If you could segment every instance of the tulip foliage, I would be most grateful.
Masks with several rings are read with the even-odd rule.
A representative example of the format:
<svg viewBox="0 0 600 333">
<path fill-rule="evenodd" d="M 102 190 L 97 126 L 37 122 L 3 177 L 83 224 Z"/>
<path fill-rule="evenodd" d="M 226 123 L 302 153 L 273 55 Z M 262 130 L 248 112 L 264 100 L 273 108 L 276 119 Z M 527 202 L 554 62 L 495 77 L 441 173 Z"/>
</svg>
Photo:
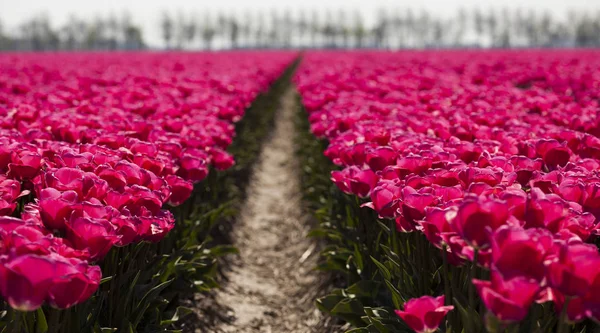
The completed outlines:
<svg viewBox="0 0 600 333">
<path fill-rule="evenodd" d="M 311 132 L 328 144 L 313 144 L 306 137 L 302 155 L 318 154 L 322 147 L 328 160 L 306 159 L 305 177 L 322 226 L 312 233 L 329 239 L 321 268 L 337 272 L 344 280 L 341 287 L 319 301 L 320 308 L 353 324 L 356 332 L 436 331 L 465 332 L 568 332 L 588 332 L 600 322 L 600 254 L 598 250 L 600 207 L 600 117 L 600 54 L 596 50 L 532 51 L 464 51 L 307 53 L 295 79 L 309 122 Z M 324 185 L 326 176 L 338 187 L 334 191 Z"/>
<path fill-rule="evenodd" d="M 234 159 L 226 150 L 234 139 L 237 124 L 253 101 L 277 79 L 294 58 L 292 53 L 232 52 L 228 53 L 16 54 L 0 55 L 0 294 L 6 303 L 0 323 L 10 331 L 135 331 L 149 325 L 142 323 L 150 311 L 161 311 L 174 304 L 175 292 L 165 293 L 168 288 L 183 290 L 178 284 L 191 284 L 197 291 L 214 287 L 214 256 L 229 250 L 208 241 L 209 228 L 224 208 L 217 205 L 228 198 L 227 188 L 214 188 L 232 181 L 212 175 L 211 168 L 223 174 L 234 165 Z M 186 311 L 173 309 L 173 318 L 157 317 L 155 325 L 167 326 Z"/>
</svg>

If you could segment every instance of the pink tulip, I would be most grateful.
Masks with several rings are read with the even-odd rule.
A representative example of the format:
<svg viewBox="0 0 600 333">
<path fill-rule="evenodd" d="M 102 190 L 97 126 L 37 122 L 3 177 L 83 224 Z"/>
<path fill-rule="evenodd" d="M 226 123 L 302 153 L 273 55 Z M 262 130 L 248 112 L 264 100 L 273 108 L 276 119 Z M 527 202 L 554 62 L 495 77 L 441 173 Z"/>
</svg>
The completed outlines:
<svg viewBox="0 0 600 333">
<path fill-rule="evenodd" d="M 395 313 L 412 329 L 418 333 L 428 333 L 435 332 L 448 312 L 455 308 L 452 306 L 444 306 L 445 297 L 443 296 L 436 297 L 426 296 L 421 296 L 423 297 L 408 300 L 404 305 L 404 310 L 395 310 Z"/>
<path fill-rule="evenodd" d="M 171 175 L 166 177 L 167 182 L 171 188 L 171 194 L 168 200 L 169 204 L 175 206 L 179 205 L 189 198 L 193 190 L 193 184 L 189 182 L 184 180 L 177 176 Z"/>
<path fill-rule="evenodd" d="M 472 282 L 476 287 L 479 294 L 487 309 L 502 322 L 517 322 L 523 320 L 527 315 L 529 308 L 536 298 L 540 290 L 539 282 L 519 276 L 509 279 L 504 278 L 496 271 L 492 271 L 491 277 L 491 281 L 473 280 Z"/>
<path fill-rule="evenodd" d="M 69 190 L 62 193 L 53 188 L 45 188 L 40 191 L 39 196 L 39 209 L 41 218 L 44 224 L 48 229 L 52 230 L 56 229 L 60 230 L 64 229 L 66 220 L 67 220 L 72 212 L 75 208 L 78 201 L 78 194 L 74 191 Z"/>
<path fill-rule="evenodd" d="M 506 223 L 508 219 L 508 211 L 505 203 L 496 199 L 478 198 L 474 198 L 465 201 L 460 205 L 458 210 L 455 215 L 446 215 L 452 228 L 462 237 L 476 248 L 484 248 L 490 245 L 490 238 L 487 230 L 495 230 Z"/>
<path fill-rule="evenodd" d="M 4 256 L 0 258 L 0 292 L 12 308 L 22 311 L 32 311 L 40 307 L 43 303 L 47 295 L 49 289 L 53 283 L 53 279 L 57 276 L 55 263 L 49 257 L 32 254 L 27 254 L 11 258 Z"/>
<path fill-rule="evenodd" d="M 555 244 L 554 253 L 546 260 L 548 284 L 562 293 L 568 296 L 582 296 L 586 294 L 596 278 L 600 276 L 600 254 L 595 246 L 580 244 L 569 245 L 559 242 Z"/>
<path fill-rule="evenodd" d="M 103 219 L 76 217 L 72 216 L 66 225 L 67 239 L 73 244 L 75 248 L 81 250 L 85 249 L 89 250 L 91 259 L 94 260 L 100 260 L 106 255 L 113 245 L 117 243 L 119 239 L 114 228 L 108 221 Z"/>
<path fill-rule="evenodd" d="M 89 266 L 86 262 L 76 259 L 67 259 L 55 255 L 56 276 L 53 278 L 52 283 L 48 291 L 47 299 L 49 304 L 55 308 L 64 309 L 68 308 L 74 305 L 79 304 L 86 300 L 96 291 L 99 286 L 101 277 L 101 272 L 99 266 Z"/>
</svg>

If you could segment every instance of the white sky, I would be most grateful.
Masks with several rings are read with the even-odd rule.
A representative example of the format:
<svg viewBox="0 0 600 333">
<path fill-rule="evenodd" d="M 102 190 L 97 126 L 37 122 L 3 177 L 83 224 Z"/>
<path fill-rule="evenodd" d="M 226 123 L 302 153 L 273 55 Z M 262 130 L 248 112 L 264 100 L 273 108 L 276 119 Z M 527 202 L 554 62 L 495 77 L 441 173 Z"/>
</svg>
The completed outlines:
<svg viewBox="0 0 600 333">
<path fill-rule="evenodd" d="M 372 22 L 379 8 L 402 8 L 425 9 L 436 16 L 454 15 L 461 6 L 468 9 L 475 7 L 486 9 L 491 7 L 498 8 L 515 8 L 532 9 L 538 11 L 547 11 L 558 17 L 564 17 L 568 9 L 582 9 L 595 14 L 600 11 L 600 0 L 432 0 L 302 0 L 298 1 L 280 0 L 219 0 L 215 1 L 199 0 L 35 0 L 0 0 L 0 21 L 7 30 L 13 29 L 21 22 L 35 14 L 46 13 L 54 26 L 63 24 L 72 13 L 81 18 L 92 18 L 96 16 L 105 16 L 112 12 L 119 14 L 125 9 L 130 12 L 134 22 L 141 25 L 146 40 L 151 44 L 161 44 L 159 25 L 161 14 L 165 10 L 175 14 L 180 11 L 187 15 L 197 15 L 201 18 L 207 10 L 214 12 L 222 11 L 227 12 L 233 11 L 238 15 L 263 9 L 273 9 L 282 11 L 286 9 L 296 10 L 300 8 L 321 11 L 328 8 L 336 9 L 343 7 L 349 10 L 358 9 L 364 14 L 367 25 Z"/>
</svg>

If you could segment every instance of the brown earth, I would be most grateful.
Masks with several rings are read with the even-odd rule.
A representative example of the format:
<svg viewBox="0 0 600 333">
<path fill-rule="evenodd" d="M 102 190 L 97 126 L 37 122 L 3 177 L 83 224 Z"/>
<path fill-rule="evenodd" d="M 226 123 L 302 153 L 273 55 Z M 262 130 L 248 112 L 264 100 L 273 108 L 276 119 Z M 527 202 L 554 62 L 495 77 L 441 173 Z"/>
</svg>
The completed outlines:
<svg viewBox="0 0 600 333">
<path fill-rule="evenodd" d="M 299 183 L 300 166 L 295 155 L 295 114 L 298 110 L 296 92 L 290 87 L 282 98 L 280 109 L 277 114 L 274 132 L 264 145 L 247 190 L 247 198 L 233 232 L 234 245 L 239 249 L 240 255 L 232 259 L 222 287 L 199 307 L 196 314 L 197 322 L 183 331 L 234 333 L 283 332 L 306 333 L 339 331 L 332 322 L 317 310 L 314 303 L 316 298 L 324 293 L 328 280 L 327 275 L 314 270 L 318 260 L 319 246 L 315 240 L 305 237 L 311 227 L 310 216 L 303 210 L 301 187 Z"/>
</svg>

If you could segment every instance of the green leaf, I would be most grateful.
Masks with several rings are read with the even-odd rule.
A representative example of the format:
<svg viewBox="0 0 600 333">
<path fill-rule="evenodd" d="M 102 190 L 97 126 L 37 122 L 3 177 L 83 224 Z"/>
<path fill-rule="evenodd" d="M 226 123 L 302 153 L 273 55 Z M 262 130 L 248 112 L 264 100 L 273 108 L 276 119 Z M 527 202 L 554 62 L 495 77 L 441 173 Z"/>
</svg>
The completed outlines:
<svg viewBox="0 0 600 333">
<path fill-rule="evenodd" d="M 42 308 L 38 308 L 36 311 L 36 333 L 44 333 L 48 331 L 48 326 L 46 318 Z"/>
<path fill-rule="evenodd" d="M 357 297 L 375 298 L 376 294 L 377 295 L 380 284 L 379 282 L 368 280 L 363 280 L 354 284 L 346 289 L 346 292 Z"/>
<path fill-rule="evenodd" d="M 483 331 L 483 323 L 479 313 L 475 309 L 465 308 L 455 297 L 453 303 L 456 307 L 454 308 L 458 309 L 461 319 L 465 326 L 465 330 L 468 332 L 478 332 Z"/>
<path fill-rule="evenodd" d="M 316 301 L 317 305 L 317 307 L 323 312 L 332 314 L 331 313 L 331 312 L 336 305 L 342 300 L 346 297 L 343 296 L 334 294 L 331 294 L 324 297 L 320 298 Z"/>
<path fill-rule="evenodd" d="M 180 306 L 176 309 L 175 313 L 171 319 L 161 321 L 160 325 L 163 326 L 167 326 L 177 322 L 178 321 L 188 315 L 194 312 L 193 311 L 193 310 L 189 308 L 181 306 Z"/>
<path fill-rule="evenodd" d="M 344 333 L 369 333 L 369 330 L 366 328 L 355 328 L 350 330 L 349 330 Z"/>
<path fill-rule="evenodd" d="M 378 268 L 383 277 L 386 281 L 391 280 L 391 274 L 387 267 L 380 262 L 378 260 L 371 256 L 371 259 L 375 264 Z"/>
<path fill-rule="evenodd" d="M 109 277 L 105 277 L 100 280 L 100 285 L 101 285 L 112 280 L 113 278 L 113 276 L 107 276 Z"/>
<path fill-rule="evenodd" d="M 363 307 L 361 303 L 354 299 L 347 298 L 342 300 L 332 309 L 331 313 L 342 318 L 357 327 L 365 326 L 365 322 L 361 318 L 364 314 Z"/>
<path fill-rule="evenodd" d="M 159 295 L 161 291 L 165 289 L 173 280 L 169 280 L 159 284 L 151 289 L 143 296 L 142 300 L 138 303 L 137 307 L 138 311 L 133 324 L 134 328 L 137 328 L 137 326 L 140 322 L 144 314 L 150 305 L 151 302 Z"/>
<path fill-rule="evenodd" d="M 221 246 L 216 246 L 210 249 L 210 253 L 217 257 L 219 257 L 230 254 L 239 254 L 239 250 L 235 247 L 233 246 L 223 245 L 219 245 Z"/>
<path fill-rule="evenodd" d="M 392 296 L 392 300 L 396 309 L 401 309 L 402 305 L 404 304 L 404 300 L 401 294 L 396 288 L 390 281 L 386 280 L 385 282 L 388 290 L 391 292 Z"/>
</svg>

